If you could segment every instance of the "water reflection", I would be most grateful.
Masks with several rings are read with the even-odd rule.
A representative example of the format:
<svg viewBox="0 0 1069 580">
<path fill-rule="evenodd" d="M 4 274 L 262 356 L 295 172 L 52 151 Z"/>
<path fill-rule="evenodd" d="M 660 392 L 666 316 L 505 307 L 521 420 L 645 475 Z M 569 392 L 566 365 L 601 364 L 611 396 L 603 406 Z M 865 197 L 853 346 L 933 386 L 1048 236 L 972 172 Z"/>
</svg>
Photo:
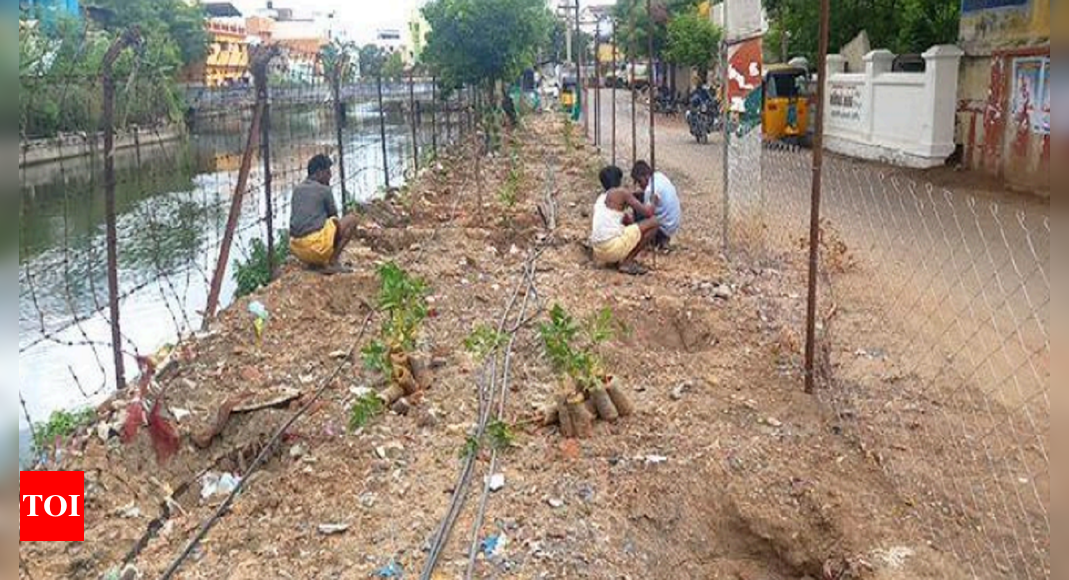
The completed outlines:
<svg viewBox="0 0 1069 580">
<path fill-rule="evenodd" d="M 128 354 L 149 352 L 199 327 L 236 180 L 249 122 L 236 119 L 197 125 L 199 132 L 187 141 L 148 145 L 118 153 L 116 196 L 123 348 Z M 85 158 L 21 171 L 19 250 L 19 378 L 29 411 L 35 422 L 46 418 L 53 410 L 81 406 L 99 399 L 109 391 L 112 380 L 109 328 L 105 310 L 107 302 L 106 261 L 102 160 Z M 337 154 L 333 122 L 321 110 L 274 114 L 271 133 L 276 229 L 287 228 L 290 192 L 304 177 L 306 160 L 317 153 Z M 368 105 L 354 106 L 344 135 L 349 191 L 354 198 L 365 200 L 377 194 L 384 180 L 377 111 Z M 265 235 L 262 162 L 254 162 L 229 265 L 244 255 L 252 239 Z M 391 184 L 400 185 L 411 153 L 411 128 L 398 116 L 389 116 L 387 132 Z M 230 302 L 234 287 L 229 271 L 224 282 L 222 304 Z M 430 144 L 429 120 L 425 120 L 419 140 Z M 20 428 L 27 426 L 20 412 Z M 126 368 L 135 368 L 130 356 Z M 334 189 L 340 200 L 340 183 Z"/>
</svg>

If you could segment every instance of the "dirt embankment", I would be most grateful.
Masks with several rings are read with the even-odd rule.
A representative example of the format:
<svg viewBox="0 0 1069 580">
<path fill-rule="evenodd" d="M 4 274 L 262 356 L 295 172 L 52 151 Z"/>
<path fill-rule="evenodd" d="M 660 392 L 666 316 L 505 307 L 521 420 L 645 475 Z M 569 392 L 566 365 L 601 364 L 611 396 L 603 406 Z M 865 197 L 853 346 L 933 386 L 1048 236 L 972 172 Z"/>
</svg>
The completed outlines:
<svg viewBox="0 0 1069 580">
<path fill-rule="evenodd" d="M 495 325 L 523 274 L 529 249 L 543 244 L 534 277 L 540 322 L 557 302 L 578 318 L 608 307 L 629 332 L 601 349 L 609 370 L 618 377 L 639 412 L 614 423 L 597 422 L 591 439 L 570 440 L 530 419 L 560 388 L 533 324 L 519 328 L 513 348 L 510 389 L 504 415 L 516 438 L 496 459 L 503 486 L 488 497 L 485 519 L 475 538 L 483 549 L 474 572 L 477 578 L 736 579 L 956 578 L 938 548 L 922 541 L 906 502 L 890 490 L 877 466 L 841 437 L 834 417 L 826 417 L 782 362 L 797 355 L 798 297 L 783 290 L 797 273 L 726 264 L 705 232 L 714 215 L 712 193 L 691 190 L 684 199 L 689 227 L 671 254 L 644 260 L 654 271 L 637 279 L 593 267 L 584 250 L 599 161 L 554 116 L 530 117 L 500 155 L 477 162 L 465 154 L 446 158 L 400 198 L 372 211 L 382 226 L 369 226 L 346 255 L 357 273 L 325 279 L 288 265 L 280 280 L 254 297 L 272 313 L 262 345 L 257 345 L 246 301 L 222 314 L 214 333 L 180 348 L 176 367 L 160 380 L 171 415 L 180 415 L 181 449 L 169 463 L 158 466 L 147 433 L 128 446 L 93 429 L 62 468 L 87 471 L 86 543 L 19 545 L 22 578 L 99 578 L 129 559 L 145 578 L 158 577 L 223 500 L 219 495 L 204 497 L 204 474 L 243 475 L 278 427 L 324 383 L 325 394 L 270 452 L 270 460 L 183 565 L 179 578 L 366 578 L 393 563 L 409 578 L 418 575 L 455 488 L 471 426 L 477 422 L 480 366 L 461 346 L 477 324 Z M 375 264 L 389 259 L 431 284 L 431 316 L 422 326 L 417 350 L 435 364 L 432 385 L 405 416 L 387 412 L 356 433 L 348 429 L 351 407 L 362 390 L 380 383 L 348 350 L 360 350 L 371 336 L 360 333 L 379 292 Z M 444 550 L 435 578 L 464 578 L 489 450 L 478 450 L 473 491 Z M 558 230 L 548 235 L 536 208 L 548 191 L 556 198 Z M 220 408 L 234 411 L 220 422 Z"/>
</svg>

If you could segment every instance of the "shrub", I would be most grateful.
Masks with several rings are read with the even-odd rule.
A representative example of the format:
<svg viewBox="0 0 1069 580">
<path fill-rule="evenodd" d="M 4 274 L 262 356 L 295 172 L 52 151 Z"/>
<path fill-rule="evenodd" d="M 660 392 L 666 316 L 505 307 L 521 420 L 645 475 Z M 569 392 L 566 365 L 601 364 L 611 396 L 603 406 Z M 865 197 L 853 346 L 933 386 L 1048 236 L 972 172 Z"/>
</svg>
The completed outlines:
<svg viewBox="0 0 1069 580">
<path fill-rule="evenodd" d="M 251 247 L 244 261 L 240 261 L 236 264 L 234 276 L 237 286 L 235 294 L 238 298 L 250 295 L 258 289 L 267 285 L 272 281 L 272 275 L 268 262 L 268 251 L 265 243 L 259 239 L 254 239 L 251 243 Z M 288 232 L 280 231 L 276 237 L 274 265 L 277 267 L 285 260 L 289 253 L 289 239 Z"/>
</svg>

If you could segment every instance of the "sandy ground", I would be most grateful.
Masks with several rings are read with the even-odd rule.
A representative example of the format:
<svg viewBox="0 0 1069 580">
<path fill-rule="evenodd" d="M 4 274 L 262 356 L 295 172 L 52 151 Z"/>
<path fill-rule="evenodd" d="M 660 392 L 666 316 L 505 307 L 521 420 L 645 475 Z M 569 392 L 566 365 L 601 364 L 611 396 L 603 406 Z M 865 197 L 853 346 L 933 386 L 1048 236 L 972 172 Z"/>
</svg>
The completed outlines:
<svg viewBox="0 0 1069 580">
<path fill-rule="evenodd" d="M 169 464 L 158 466 L 145 433 L 130 446 L 89 433 L 62 467 L 87 471 L 86 543 L 78 544 L 20 544 L 20 578 L 98 578 L 120 564 L 149 529 L 157 529 L 132 561 L 144 578 L 158 577 L 223 499 L 201 497 L 201 472 L 230 472 L 240 476 L 273 432 L 302 402 L 232 416 L 222 433 L 204 451 L 191 444 L 228 401 L 268 400 L 288 388 L 306 397 L 327 380 L 325 395 L 294 427 L 180 571 L 180 578 L 366 578 L 394 561 L 409 579 L 419 576 L 430 540 L 446 514 L 462 463 L 460 455 L 478 411 L 480 365 L 460 346 L 477 323 L 495 324 L 522 277 L 526 255 L 545 239 L 535 278 L 540 316 L 556 302 L 578 317 L 608 306 L 631 331 L 603 349 L 607 362 L 639 410 L 614 424 L 598 423 L 591 439 L 564 440 L 557 431 L 526 420 L 559 389 L 532 324 L 517 331 L 505 417 L 518 433 L 514 448 L 498 454 L 496 472 L 505 476 L 504 488 L 489 495 L 477 542 L 496 535 L 508 540 L 494 555 L 479 555 L 475 578 L 728 579 L 967 578 L 947 546 L 929 541 L 915 500 L 899 493 L 873 455 L 843 435 L 843 419 L 803 391 L 796 368 L 800 278 L 795 271 L 759 265 L 729 265 L 720 255 L 714 220 L 719 197 L 710 188 L 688 187 L 688 226 L 670 255 L 643 258 L 654 271 L 636 279 L 593 267 L 583 251 L 600 160 L 552 115 L 530 117 L 516 136 L 524 177 L 516 205 L 509 210 L 498 198 L 508 171 L 508 155 L 479 161 L 460 155 L 442 159 L 442 170 L 426 173 L 400 201 L 379 207 L 384 228 L 368 228 L 345 256 L 357 272 L 326 279 L 288 265 L 281 279 L 255 296 L 273 313 L 262 347 L 255 344 L 245 300 L 222 314 L 213 334 L 182 347 L 177 369 L 161 381 L 170 407 L 191 412 L 179 425 L 183 448 Z M 379 381 L 344 355 L 371 338 L 360 333 L 377 291 L 375 263 L 392 260 L 432 285 L 434 316 L 423 325 L 419 351 L 439 362 L 431 388 L 405 417 L 390 412 L 355 434 L 346 428 L 354 390 Z M 480 451 L 472 491 L 433 579 L 464 578 L 489 455 Z M 534 209 L 548 190 L 557 199 L 559 228 L 547 235 Z M 165 496 L 173 494 L 172 515 L 157 522 Z M 323 524 L 345 524 L 343 534 L 323 535 Z"/>
</svg>

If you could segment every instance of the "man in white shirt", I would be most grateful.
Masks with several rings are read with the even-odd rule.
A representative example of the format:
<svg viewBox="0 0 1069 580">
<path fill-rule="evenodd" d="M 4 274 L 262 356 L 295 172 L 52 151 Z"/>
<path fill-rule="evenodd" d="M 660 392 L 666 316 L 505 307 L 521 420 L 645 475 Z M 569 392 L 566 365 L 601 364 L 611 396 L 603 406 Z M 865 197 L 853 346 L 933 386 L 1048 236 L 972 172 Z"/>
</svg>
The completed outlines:
<svg viewBox="0 0 1069 580">
<path fill-rule="evenodd" d="M 677 190 L 667 176 L 661 172 L 654 172 L 649 164 L 644 161 L 637 161 L 632 169 L 631 176 L 635 183 L 643 191 L 641 200 L 648 206 L 653 208 L 653 214 L 637 215 L 636 220 L 645 217 L 655 217 L 660 225 L 654 244 L 659 247 L 668 248 L 672 237 L 678 233 L 682 223 L 681 207 Z"/>
</svg>

